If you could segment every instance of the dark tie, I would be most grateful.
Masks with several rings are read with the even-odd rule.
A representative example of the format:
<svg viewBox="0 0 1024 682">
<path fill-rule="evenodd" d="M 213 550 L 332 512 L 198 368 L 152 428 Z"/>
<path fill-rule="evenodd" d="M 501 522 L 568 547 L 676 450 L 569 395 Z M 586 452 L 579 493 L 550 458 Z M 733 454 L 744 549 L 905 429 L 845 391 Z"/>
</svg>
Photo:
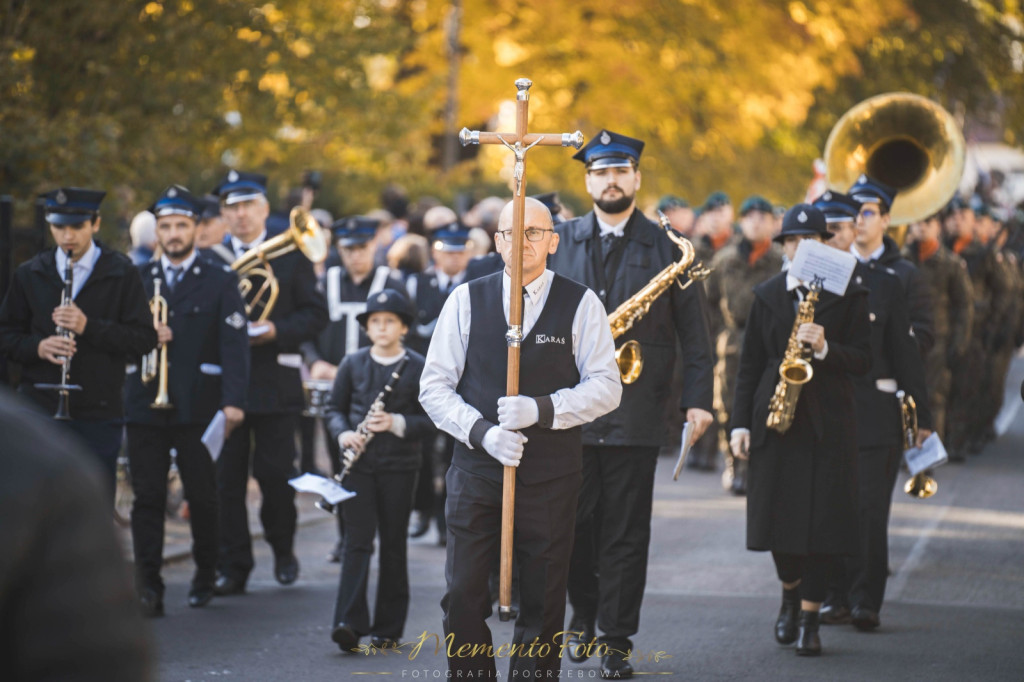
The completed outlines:
<svg viewBox="0 0 1024 682">
<path fill-rule="evenodd" d="M 182 270 L 181 266 L 172 266 L 168 268 L 166 280 L 169 289 L 172 293 L 179 281 Z"/>
<path fill-rule="evenodd" d="M 607 262 L 608 257 L 620 237 L 613 232 L 609 232 L 602 235 L 601 239 L 602 255 L 603 261 Z"/>
</svg>

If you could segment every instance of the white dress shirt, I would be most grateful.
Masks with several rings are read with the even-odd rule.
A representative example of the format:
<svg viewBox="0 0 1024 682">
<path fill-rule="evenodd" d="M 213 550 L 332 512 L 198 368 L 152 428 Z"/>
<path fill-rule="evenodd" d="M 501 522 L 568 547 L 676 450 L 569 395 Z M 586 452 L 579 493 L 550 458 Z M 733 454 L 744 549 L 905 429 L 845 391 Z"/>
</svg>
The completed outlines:
<svg viewBox="0 0 1024 682">
<path fill-rule="evenodd" d="M 568 429 L 594 420 L 618 407 L 622 392 L 618 369 L 614 359 L 614 345 L 605 309 L 594 292 L 588 289 L 582 298 L 574 316 L 572 326 L 573 351 L 581 382 L 573 387 L 560 389 L 551 396 L 554 410 L 552 429 Z M 426 363 L 420 379 L 420 402 L 427 414 L 439 428 L 471 447 L 469 437 L 471 429 L 482 416 L 479 411 L 466 403 L 456 390 L 464 370 L 471 326 L 471 309 L 468 283 L 457 287 L 448 298 L 440 314 L 426 357 Z M 546 270 L 525 288 L 523 319 L 524 338 L 536 323 L 547 300 L 553 275 L 550 270 Z M 508 321 L 511 281 L 507 271 L 502 277 L 502 296 L 504 316 Z"/>
<path fill-rule="evenodd" d="M 595 216 L 599 229 L 599 236 L 603 237 L 607 234 L 612 233 L 617 237 L 622 237 L 624 234 L 624 230 L 629 218 L 627 217 L 626 219 L 615 225 L 611 225 L 600 218 Z"/>
<path fill-rule="evenodd" d="M 884 243 L 866 257 L 862 256 L 854 244 L 851 244 L 850 251 L 861 263 L 867 263 L 873 260 L 876 260 L 881 257 L 885 250 L 885 245 Z"/>
<path fill-rule="evenodd" d="M 265 228 L 256 239 L 247 244 L 243 242 L 234 236 L 231 236 L 231 240 L 232 248 L 237 258 L 241 257 L 247 250 L 257 246 L 267 239 L 267 232 Z"/>
<path fill-rule="evenodd" d="M 173 267 L 180 269 L 178 279 L 175 283 L 175 286 L 180 283 L 183 278 L 185 273 L 191 268 L 197 257 L 197 252 L 194 248 L 190 256 L 184 261 L 177 265 L 172 264 L 166 255 L 161 255 L 160 260 L 164 275 L 165 281 L 170 282 L 169 269 Z"/>
<path fill-rule="evenodd" d="M 75 299 L 85 283 L 89 278 L 102 251 L 92 240 L 88 249 L 73 265 L 73 274 L 72 299 Z M 67 264 L 67 254 L 59 247 L 56 251 L 56 267 L 59 276 L 63 279 Z"/>
</svg>

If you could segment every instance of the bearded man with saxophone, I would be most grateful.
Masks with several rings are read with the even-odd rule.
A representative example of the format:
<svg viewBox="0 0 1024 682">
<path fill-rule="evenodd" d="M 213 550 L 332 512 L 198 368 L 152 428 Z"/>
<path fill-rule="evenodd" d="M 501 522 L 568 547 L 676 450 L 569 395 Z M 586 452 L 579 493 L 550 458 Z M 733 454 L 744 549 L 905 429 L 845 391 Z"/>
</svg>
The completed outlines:
<svg viewBox="0 0 1024 682">
<path fill-rule="evenodd" d="M 164 585 L 161 576 L 168 476 L 172 447 L 189 507 L 196 570 L 187 599 L 191 607 L 204 607 L 213 596 L 218 547 L 217 488 L 214 462 L 200 438 L 219 409 L 224 412 L 228 434 L 243 421 L 249 374 L 249 347 L 244 306 L 234 273 L 227 265 L 202 259 L 195 247 L 196 229 L 205 206 L 181 185 L 167 188 L 148 210 L 156 216 L 156 235 L 162 254 L 158 260 L 138 266 L 153 314 L 153 321 L 161 346 L 128 370 L 125 399 L 127 446 L 134 496 L 131 520 L 138 599 L 145 617 L 162 616 Z"/>
<path fill-rule="evenodd" d="M 296 474 L 294 433 L 304 402 L 300 371 L 302 360 L 299 350 L 300 343 L 314 339 L 329 321 L 324 295 L 317 289 L 316 276 L 309 258 L 296 250 L 282 250 L 269 261 L 278 294 L 268 317 L 247 325 L 251 350 L 251 378 L 248 387 L 246 417 L 225 443 L 217 465 L 221 536 L 216 595 L 242 594 L 254 563 L 245 502 L 250 465 L 263 495 L 260 516 L 266 539 L 274 551 L 274 576 L 283 586 L 293 583 L 298 578 L 299 566 L 293 550 L 297 518 L 294 502 L 295 491 L 287 482 Z M 237 260 L 267 242 L 266 222 L 269 214 L 265 176 L 232 170 L 214 192 L 221 200 L 221 212 L 230 232 L 229 245 Z M 259 305 L 248 300 L 251 321 Z M 253 290 L 261 288 L 256 280 Z"/>
<path fill-rule="evenodd" d="M 654 477 L 658 452 L 667 435 L 661 418 L 673 371 L 676 343 L 682 343 L 685 366 L 680 406 L 693 426 L 695 442 L 713 422 L 713 360 L 706 318 L 706 303 L 703 285 L 681 289 L 673 282 L 619 342 L 635 339 L 641 346 L 644 366 L 635 381 L 624 386 L 621 407 L 583 427 L 583 483 L 578 503 L 575 541 L 569 579 L 569 598 L 574 611 L 569 630 L 581 632 L 570 644 L 591 643 L 595 633 L 595 619 L 602 631 L 600 642 L 610 650 L 602 656 L 602 677 L 630 678 L 633 668 L 627 659 L 638 625 L 646 578 Z M 550 270 L 591 287 L 609 312 L 628 300 L 680 258 L 679 247 L 635 206 L 641 179 L 638 162 L 645 143 L 604 129 L 573 157 L 586 165 L 585 185 L 595 204 L 592 212 L 556 227 L 563 247 L 549 257 Z"/>
</svg>

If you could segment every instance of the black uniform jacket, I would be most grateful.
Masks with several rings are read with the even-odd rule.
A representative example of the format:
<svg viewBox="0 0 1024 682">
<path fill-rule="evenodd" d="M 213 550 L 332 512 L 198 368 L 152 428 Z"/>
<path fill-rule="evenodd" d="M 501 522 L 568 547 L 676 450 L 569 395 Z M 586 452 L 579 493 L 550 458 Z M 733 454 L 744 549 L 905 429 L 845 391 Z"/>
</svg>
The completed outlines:
<svg viewBox="0 0 1024 682">
<path fill-rule="evenodd" d="M 155 280 L 161 280 L 161 295 L 168 303 L 168 323 L 174 335 L 168 346 L 168 391 L 174 410 L 150 409 L 158 389 L 159 379 L 155 379 L 145 386 L 141 383 L 141 358 L 136 366 L 130 366 L 126 386 L 126 420 L 131 423 L 156 425 L 208 423 L 219 409 L 229 406 L 245 409 L 249 374 L 249 346 L 244 305 L 238 290 L 236 273 L 218 261 L 206 261 L 199 255 L 171 293 L 164 281 L 164 271 L 159 261 L 139 265 L 139 270 L 148 297 L 152 298 Z"/>
<path fill-rule="evenodd" d="M 907 309 L 914 334 L 923 359 L 935 344 L 933 326 L 933 305 L 930 292 L 923 277 L 914 264 L 902 256 L 899 247 L 890 237 L 884 236 L 883 242 L 885 249 L 875 265 L 880 266 L 888 272 L 899 277 L 906 297 Z"/>
<path fill-rule="evenodd" d="M 870 368 L 871 356 L 867 291 L 853 286 L 842 298 L 823 290 L 815 309 L 814 322 L 823 326 L 829 350 L 824 360 L 811 359 L 814 377 L 801 388 L 792 425 L 784 435 L 766 427 L 770 399 L 780 378 L 778 373 L 795 321 L 795 299 L 786 289 L 786 274 L 781 272 L 755 288 L 755 298 L 747 323 L 737 380 L 731 427 L 751 429 L 751 442 L 747 499 L 747 548 L 798 554 L 850 554 L 857 549 L 857 426 L 854 390 L 850 375 L 864 375 Z"/>
<path fill-rule="evenodd" d="M 407 338 L 407 345 L 421 354 L 425 354 L 429 345 L 437 320 L 449 294 L 440 290 L 435 268 L 431 266 L 425 272 L 411 274 L 408 280 L 407 288 L 416 311 L 416 320 Z M 462 281 L 470 281 L 467 268 L 467 275 Z"/>
<path fill-rule="evenodd" d="M 300 412 L 304 404 L 300 372 L 301 358 L 299 347 L 302 342 L 313 339 L 327 325 L 328 315 L 324 297 L 317 287 L 316 277 L 310 261 L 296 250 L 274 259 L 270 262 L 280 286 L 280 293 L 269 319 L 276 325 L 277 338 L 269 343 L 251 347 L 251 373 L 249 385 L 247 414 Z"/>
<path fill-rule="evenodd" d="M 648 313 L 615 343 L 619 346 L 633 338 L 642 346 L 644 368 L 635 384 L 624 385 L 620 408 L 583 427 L 584 445 L 660 446 L 665 439 L 664 406 L 670 391 L 677 340 L 682 343 L 684 370 L 680 409 L 695 407 L 711 412 L 713 399 L 713 356 L 708 330 L 704 287 L 697 283 L 683 290 L 674 284 L 655 300 Z M 624 238 L 626 242 L 620 265 L 612 281 L 608 284 L 601 260 L 601 247 L 596 218 L 593 212 L 556 226 L 560 241 L 557 252 L 549 257 L 549 268 L 594 290 L 610 312 L 645 286 L 662 270 L 681 257 L 679 248 L 654 224 L 636 209 L 626 225 Z"/>
<path fill-rule="evenodd" d="M 867 264 L 858 263 L 851 281 L 851 286 L 869 288 L 869 317 L 871 324 L 872 367 L 868 373 L 853 379 L 857 396 L 858 440 L 860 447 L 887 446 L 899 446 L 903 443 L 899 402 L 894 394 L 879 390 L 876 383 L 878 379 L 895 379 L 899 388 L 914 398 L 918 411 L 918 421 L 920 428 L 933 428 L 928 402 L 923 358 L 912 333 L 907 304 L 898 276 L 879 263 L 873 261 Z"/>
<path fill-rule="evenodd" d="M 126 256 L 97 243 L 101 253 L 89 277 L 74 301 L 87 317 L 85 332 L 76 337 L 77 351 L 70 364 L 70 383 L 82 386 L 83 391 L 70 391 L 69 411 L 73 419 L 119 419 L 123 417 L 122 398 L 126 360 L 155 348 L 157 339 L 145 292 L 137 270 Z M 18 267 L 12 285 L 0 310 L 0 351 L 23 366 L 19 390 L 50 411 L 57 409 L 57 392 L 35 390 L 34 383 L 60 383 L 61 367 L 40 358 L 37 351 L 39 342 L 56 333 L 51 313 L 60 303 L 63 292 L 63 273 L 56 272 L 55 249 L 49 249 Z"/>
<path fill-rule="evenodd" d="M 353 467 L 354 471 L 369 473 L 389 471 L 414 471 L 420 468 L 422 447 L 420 441 L 434 430 L 418 400 L 420 378 L 424 365 L 424 357 L 408 349 L 409 359 L 391 393 L 385 400 L 384 412 L 403 415 L 406 422 L 404 437 L 400 438 L 389 432 L 375 434 L 363 454 Z M 373 402 L 388 382 L 397 365 L 381 365 L 372 359 L 369 348 L 364 348 L 342 359 L 330 396 L 327 424 L 331 437 L 336 440 L 341 433 L 355 430 L 367 415 Z"/>
</svg>

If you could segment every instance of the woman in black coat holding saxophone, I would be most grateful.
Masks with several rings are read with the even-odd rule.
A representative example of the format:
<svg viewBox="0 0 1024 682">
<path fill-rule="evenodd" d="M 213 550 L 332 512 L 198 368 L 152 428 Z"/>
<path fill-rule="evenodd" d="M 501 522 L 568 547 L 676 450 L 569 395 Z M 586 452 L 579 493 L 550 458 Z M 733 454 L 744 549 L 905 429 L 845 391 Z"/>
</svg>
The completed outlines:
<svg viewBox="0 0 1024 682">
<path fill-rule="evenodd" d="M 851 283 L 844 297 L 820 290 L 813 312 L 813 322 L 795 325 L 798 302 L 808 295 L 797 279 L 784 271 L 756 287 L 740 362 L 731 427 L 731 445 L 735 456 L 750 459 L 747 504 L 747 548 L 754 551 L 771 551 L 783 589 L 782 607 L 775 628 L 776 640 L 785 645 L 796 641 L 798 655 L 819 655 L 818 610 L 827 590 L 831 557 L 857 552 L 857 458 L 856 411 L 850 374 L 865 374 L 871 366 L 870 331 L 866 290 Z M 804 354 L 814 371 L 811 380 L 802 385 L 790 428 L 781 433 L 768 427 L 769 405 L 780 377 L 778 371 L 792 336 L 810 351 Z M 829 239 L 824 214 L 807 204 L 795 205 L 785 216 L 782 231 L 776 238 L 791 261 L 802 239 Z"/>
</svg>

